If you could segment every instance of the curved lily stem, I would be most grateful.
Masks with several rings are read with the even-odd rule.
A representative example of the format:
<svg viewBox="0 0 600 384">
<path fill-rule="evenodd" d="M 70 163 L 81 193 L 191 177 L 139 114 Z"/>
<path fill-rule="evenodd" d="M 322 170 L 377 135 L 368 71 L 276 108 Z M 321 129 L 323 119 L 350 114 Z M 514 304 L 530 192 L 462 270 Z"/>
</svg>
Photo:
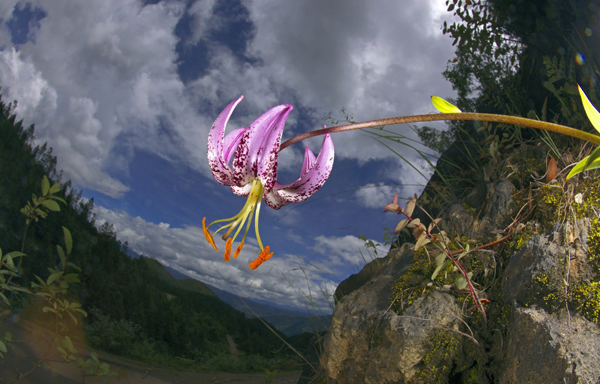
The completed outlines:
<svg viewBox="0 0 600 384">
<path fill-rule="evenodd" d="M 344 125 L 317 130 L 298 135 L 282 143 L 280 147 L 280 151 L 297 142 L 316 136 L 331 133 L 383 126 L 388 125 L 435 121 L 451 120 L 474 121 L 485 121 L 509 124 L 549 131 L 570 136 L 591 142 L 600 146 L 600 136 L 591 134 L 587 132 L 561 125 L 542 121 L 512 116 L 480 113 L 452 113 L 448 114 L 440 113 L 435 114 L 418 115 L 389 118 Z"/>
</svg>

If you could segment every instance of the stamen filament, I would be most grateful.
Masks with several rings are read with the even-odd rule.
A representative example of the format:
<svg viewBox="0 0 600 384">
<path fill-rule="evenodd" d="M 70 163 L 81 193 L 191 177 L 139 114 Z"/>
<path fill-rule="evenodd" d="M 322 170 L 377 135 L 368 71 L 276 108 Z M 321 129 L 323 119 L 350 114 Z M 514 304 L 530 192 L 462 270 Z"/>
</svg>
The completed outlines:
<svg viewBox="0 0 600 384">
<path fill-rule="evenodd" d="M 217 250 L 214 240 L 208 229 L 211 225 L 221 222 L 228 222 L 212 233 L 214 235 L 223 230 L 227 229 L 222 238 L 226 241 L 224 257 L 226 262 L 230 260 L 233 243 L 245 225 L 246 227 L 241 242 L 233 254 L 234 259 L 239 255 L 245 243 L 245 238 L 253 221 L 247 219 L 254 214 L 254 222 L 257 241 L 262 252 L 257 259 L 250 264 L 251 269 L 255 269 L 262 263 L 270 258 L 273 254 L 268 246 L 264 248 L 259 232 L 258 221 L 264 187 L 259 179 L 254 179 L 247 199 L 244 205 L 238 214 L 230 218 L 216 220 L 210 223 L 208 227 L 205 224 L 205 217 L 202 222 L 204 234 L 210 244 Z M 231 235 L 235 230 L 235 235 Z"/>
<path fill-rule="evenodd" d="M 258 244 L 262 252 L 263 249 L 264 251 L 264 249 L 259 233 L 259 225 L 258 227 L 259 218 L 260 206 L 262 201 L 261 199 L 257 205 L 255 213 L 255 231 Z"/>
</svg>

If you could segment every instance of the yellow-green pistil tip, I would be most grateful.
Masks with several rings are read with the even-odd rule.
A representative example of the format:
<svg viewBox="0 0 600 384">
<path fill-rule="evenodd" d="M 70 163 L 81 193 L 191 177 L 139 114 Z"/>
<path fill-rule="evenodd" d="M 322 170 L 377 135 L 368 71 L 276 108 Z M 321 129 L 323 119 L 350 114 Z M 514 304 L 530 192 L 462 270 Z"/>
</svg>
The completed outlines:
<svg viewBox="0 0 600 384">
<path fill-rule="evenodd" d="M 236 259 L 245 243 L 245 239 L 252 221 L 247 219 L 254 214 L 255 231 L 258 244 L 261 250 L 261 256 L 266 249 L 263 245 L 260 237 L 258 225 L 259 215 L 264 189 L 259 179 L 255 179 L 252 183 L 251 189 L 245 204 L 238 214 L 230 218 L 215 220 L 206 226 L 204 217 L 202 221 L 203 231 L 208 243 L 211 244 L 216 252 L 218 250 L 214 242 L 213 236 L 219 232 L 226 229 L 226 232 L 221 236 L 226 242 L 224 257 L 225 261 L 229 261 L 233 243 L 246 223 L 245 230 L 240 244 L 232 255 Z M 227 223 L 219 228 L 211 235 L 209 228 L 215 223 Z M 231 236 L 234 231 L 236 232 Z"/>
<path fill-rule="evenodd" d="M 462 112 L 459 108 L 447 101 L 437 96 L 431 96 L 431 98 L 433 105 L 436 109 L 442 113 L 460 113 Z"/>
</svg>

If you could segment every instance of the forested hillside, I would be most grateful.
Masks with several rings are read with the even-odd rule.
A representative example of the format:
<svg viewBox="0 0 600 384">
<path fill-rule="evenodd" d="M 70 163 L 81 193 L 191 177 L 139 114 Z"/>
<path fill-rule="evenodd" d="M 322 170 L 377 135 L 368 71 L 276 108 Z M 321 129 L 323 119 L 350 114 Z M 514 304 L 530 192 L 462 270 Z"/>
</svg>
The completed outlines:
<svg viewBox="0 0 600 384">
<path fill-rule="evenodd" d="M 0 246 L 4 253 L 23 249 L 25 256 L 22 263 L 20 281 L 23 287 L 30 287 L 37 274 L 44 279 L 48 277 L 48 268 L 58 265 L 57 246 L 63 243 L 63 227 L 69 228 L 73 241 L 73 247 L 69 261 L 80 268 L 79 274 L 80 284 L 70 284 L 72 300 L 79 301 L 88 315 L 83 321 L 86 338 L 93 346 L 118 354 L 163 362 L 177 360 L 220 369 L 254 369 L 273 368 L 268 359 L 293 360 L 279 338 L 270 331 L 257 319 L 248 319 L 241 313 L 208 292 L 203 292 L 197 284 L 174 283 L 163 278 L 150 260 L 144 258 L 132 259 L 122 251 L 124 246 L 117 238 L 111 226 L 106 224 L 98 228 L 94 225 L 93 200 L 87 200 L 67 182 L 63 183 L 59 194 L 67 201 L 58 212 L 50 212 L 47 218 L 31 225 L 25 235 L 25 216 L 19 211 L 35 194 L 39 195 L 42 177 L 47 174 L 52 183 L 60 181 L 60 173 L 56 168 L 57 161 L 49 147 L 34 145 L 34 126 L 25 128 L 14 114 L 15 104 L 7 104 L 0 100 Z M 10 292 L 10 312 L 42 321 L 41 312 L 33 309 L 35 296 L 27 293 L 17 294 Z M 231 361 L 228 337 L 232 338 L 239 353 L 235 367 L 218 365 L 220 361 Z"/>
</svg>

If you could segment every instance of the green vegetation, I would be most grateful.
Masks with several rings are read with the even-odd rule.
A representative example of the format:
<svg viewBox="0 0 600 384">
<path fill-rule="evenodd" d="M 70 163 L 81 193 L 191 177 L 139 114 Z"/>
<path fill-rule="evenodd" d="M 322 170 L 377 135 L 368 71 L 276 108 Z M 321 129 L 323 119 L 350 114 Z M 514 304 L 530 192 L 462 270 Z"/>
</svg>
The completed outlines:
<svg viewBox="0 0 600 384">
<path fill-rule="evenodd" d="M 35 211 L 36 197 L 30 203 L 28 197 L 39 193 L 41 180 L 47 175 L 52 182 L 60 181 L 51 147 L 34 145 L 34 126 L 24 128 L 14 113 L 14 104 L 5 105 L 0 99 L 0 226 L 0 244 L 4 252 L 23 249 L 24 254 L 18 275 L 20 286 L 44 291 L 53 283 L 61 283 L 62 294 L 66 299 L 59 302 L 67 308 L 81 302 L 81 307 L 72 307 L 89 315 L 75 324 L 86 332 L 77 338 L 72 327 L 64 333 L 80 342 L 86 339 L 95 348 L 161 365 L 235 371 L 252 371 L 298 369 L 298 361 L 278 336 L 269 331 L 258 319 L 249 319 L 220 300 L 201 284 L 190 280 L 177 281 L 167 278 L 164 269 L 148 258 L 132 259 L 123 252 L 125 245 L 118 241 L 112 225 L 105 224 L 98 228 L 94 225 L 93 200 L 86 200 L 68 182 L 50 187 L 50 180 L 42 184 L 43 192 L 53 193 L 57 201 L 65 203 L 59 211 L 50 198 L 43 205 L 51 214 L 46 214 L 43 220 L 27 220 L 19 209 L 29 203 Z M 10 305 L 3 301 L 3 315 L 16 313 L 47 326 L 55 311 L 48 309 L 46 316 L 39 316 L 35 296 L 10 291 Z M 57 240 L 66 253 L 58 251 L 62 263 L 57 267 Z M 63 274 L 67 261 L 74 274 Z M 50 269 L 51 276 L 47 282 L 35 276 L 47 276 Z M 61 348 L 68 354 L 71 346 L 66 342 Z M 68 240 L 63 227 L 70 229 Z M 59 298 L 49 297 L 54 303 Z"/>
</svg>

